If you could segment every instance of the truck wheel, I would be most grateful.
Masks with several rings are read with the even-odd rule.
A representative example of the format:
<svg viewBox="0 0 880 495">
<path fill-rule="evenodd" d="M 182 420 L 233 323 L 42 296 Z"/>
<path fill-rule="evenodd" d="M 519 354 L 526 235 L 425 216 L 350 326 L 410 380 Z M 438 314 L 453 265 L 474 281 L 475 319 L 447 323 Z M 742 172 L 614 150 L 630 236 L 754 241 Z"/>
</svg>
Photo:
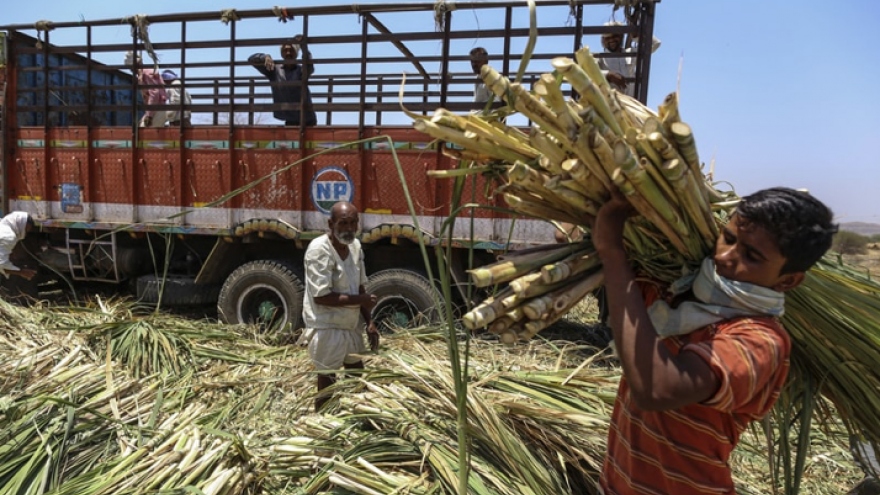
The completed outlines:
<svg viewBox="0 0 880 495">
<path fill-rule="evenodd" d="M 292 267 L 283 262 L 271 260 L 260 260 L 244 264 L 231 273 L 223 284 L 218 301 L 218 314 L 224 322 L 234 324 L 257 324 L 263 332 L 275 333 L 286 330 L 298 330 L 300 326 L 303 304 L 304 286 Z"/>
<path fill-rule="evenodd" d="M 403 269 L 387 269 L 369 276 L 366 288 L 367 293 L 374 294 L 379 298 L 377 304 L 371 312 L 373 320 L 380 331 L 388 333 L 400 328 L 410 328 L 424 324 L 438 321 L 441 314 L 440 308 L 434 304 L 444 304 L 442 295 L 431 285 L 428 279 L 416 272 Z"/>
<path fill-rule="evenodd" d="M 164 281 L 164 289 L 162 278 L 152 274 L 138 277 L 136 284 L 136 295 L 141 302 L 154 304 L 159 303 L 160 289 L 162 293 L 162 304 L 170 306 L 180 306 L 210 304 L 216 302 L 220 288 L 219 284 L 207 284 L 195 285 L 193 276 L 167 275 Z"/>
</svg>

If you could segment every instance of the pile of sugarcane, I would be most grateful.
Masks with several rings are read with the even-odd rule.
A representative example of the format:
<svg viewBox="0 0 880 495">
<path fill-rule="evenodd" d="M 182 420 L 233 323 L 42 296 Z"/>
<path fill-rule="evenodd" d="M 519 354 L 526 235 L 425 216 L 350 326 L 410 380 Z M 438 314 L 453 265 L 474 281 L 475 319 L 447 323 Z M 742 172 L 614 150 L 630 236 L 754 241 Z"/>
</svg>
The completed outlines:
<svg viewBox="0 0 880 495">
<path fill-rule="evenodd" d="M 478 287 L 500 286 L 499 291 L 464 315 L 463 322 L 469 329 L 487 328 L 508 343 L 528 339 L 564 315 L 580 298 L 603 284 L 602 269 L 588 238 L 592 220 L 614 186 L 627 197 L 639 215 L 628 220 L 624 235 L 628 255 L 639 274 L 667 283 L 693 271 L 712 250 L 719 231 L 739 198 L 733 193 L 716 190 L 702 170 L 691 128 L 679 118 L 677 94 L 670 94 L 655 113 L 637 101 L 615 91 L 608 85 L 587 47 L 576 52 L 576 60 L 562 57 L 552 60 L 553 72 L 542 75 L 530 91 L 486 65 L 480 74 L 484 82 L 507 105 L 499 111 L 457 115 L 441 108 L 429 117 L 415 119 L 415 128 L 459 147 L 451 153 L 461 160 L 461 169 L 447 175 L 460 178 L 468 173 L 492 174 L 501 185 L 495 189 L 515 214 L 579 226 L 586 234 L 586 242 L 543 247 L 505 254 L 497 263 L 470 271 L 471 282 Z M 792 383 L 796 389 L 819 391 L 833 401 L 849 426 L 875 444 L 880 440 L 880 373 L 875 365 L 880 359 L 880 284 L 842 267 L 829 256 L 809 273 L 805 283 L 789 295 L 787 312 L 783 322 L 794 340 Z M 505 118 L 518 111 L 532 123 L 529 133 L 505 124 Z M 575 98 L 564 97 L 564 83 L 570 87 Z"/>
<path fill-rule="evenodd" d="M 3 440 L 0 449 L 0 479 L 3 483 L 3 493 L 111 494 L 148 492 L 193 487 L 207 494 L 216 494 L 223 490 L 242 491 L 253 482 L 252 470 L 247 461 L 228 454 L 236 442 L 230 434 L 226 439 L 197 424 L 208 414 L 205 404 L 182 404 L 180 394 L 169 394 L 153 376 L 142 381 L 131 378 L 96 356 L 80 342 L 66 349 L 54 342 L 29 350 L 23 345 L 21 359 L 0 359 L 0 373 L 15 380 L 0 389 L 0 434 Z"/>
<path fill-rule="evenodd" d="M 118 302 L 94 307 L 21 309 L 0 301 L 0 483 L 0 494 L 75 494 L 194 493 L 217 494 L 392 493 L 459 493 L 458 427 L 452 366 L 445 354 L 446 344 L 438 326 L 386 336 L 380 354 L 371 357 L 364 372 L 341 377 L 325 414 L 313 414 L 314 376 L 304 347 L 270 346 L 243 339 L 239 329 L 159 315 L 143 315 Z M 595 480 L 604 456 L 609 416 L 620 372 L 582 345 L 549 345 L 536 340 L 525 346 L 503 347 L 477 339 L 470 344 L 467 441 L 471 470 L 468 481 L 473 493 L 596 493 Z M 822 449 L 804 476 L 805 491 L 838 493 L 858 479 L 845 445 L 830 435 L 814 443 Z M 740 494 L 770 493 L 767 456 L 748 431 L 733 463 Z M 190 342 L 163 350 L 152 343 L 165 340 L 150 333 L 168 333 Z M 139 364 L 167 358 L 165 372 L 145 374 Z M 117 346 L 131 345 L 135 328 L 144 347 L 117 353 Z M 168 363 L 181 363 L 177 374 Z"/>
<path fill-rule="evenodd" d="M 85 495 L 186 491 L 205 494 L 244 493 L 255 486 L 254 472 L 258 468 L 248 454 L 248 438 L 216 428 L 224 410 L 211 407 L 210 400 L 196 401 L 192 369 L 176 369 L 173 363 L 184 361 L 187 356 L 181 347 L 155 344 L 169 339 L 156 336 L 177 333 L 182 326 L 195 330 L 195 323 L 159 315 L 154 318 L 134 317 L 130 311 L 117 311 L 124 304 L 103 305 L 98 310 L 79 308 L 71 312 L 22 309 L 0 300 L 0 425 L 0 492 L 34 495 L 43 493 Z M 124 364 L 110 358 L 117 354 L 121 359 L 132 358 L 132 353 L 116 353 L 119 346 L 131 346 L 132 339 L 142 339 L 139 359 Z M 161 368 L 148 375 L 137 372 L 142 362 L 158 363 Z M 214 342 L 230 339 L 206 332 Z M 138 336 L 126 335 L 126 330 L 139 330 Z M 90 335 L 94 330 L 106 340 Z M 204 390 L 199 395 L 209 399 Z"/>
</svg>

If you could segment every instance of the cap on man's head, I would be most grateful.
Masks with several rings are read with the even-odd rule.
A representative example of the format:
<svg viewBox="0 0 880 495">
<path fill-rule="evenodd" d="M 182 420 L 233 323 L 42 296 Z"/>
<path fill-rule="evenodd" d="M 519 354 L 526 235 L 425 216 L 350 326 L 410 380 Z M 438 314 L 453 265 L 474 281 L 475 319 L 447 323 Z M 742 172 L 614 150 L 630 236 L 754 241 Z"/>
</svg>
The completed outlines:
<svg viewBox="0 0 880 495">
<path fill-rule="evenodd" d="M 603 25 L 607 27 L 612 26 L 624 26 L 624 24 L 618 21 L 609 21 Z M 607 33 L 607 32 L 602 34 L 602 37 L 605 38 L 613 36 L 623 36 L 619 33 Z"/>
<path fill-rule="evenodd" d="M 163 80 L 168 81 L 172 81 L 178 79 L 178 77 L 174 71 L 170 70 L 166 70 L 162 72 L 161 76 Z"/>
</svg>

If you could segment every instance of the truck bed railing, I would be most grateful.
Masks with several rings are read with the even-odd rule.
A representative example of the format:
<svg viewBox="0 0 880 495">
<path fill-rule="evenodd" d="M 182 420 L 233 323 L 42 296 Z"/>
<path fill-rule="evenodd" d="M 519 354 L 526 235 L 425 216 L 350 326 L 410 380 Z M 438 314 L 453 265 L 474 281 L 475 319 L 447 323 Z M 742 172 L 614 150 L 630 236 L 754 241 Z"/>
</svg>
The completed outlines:
<svg viewBox="0 0 880 495">
<path fill-rule="evenodd" d="M 477 45 L 488 48 L 491 66 L 513 78 L 524 60 L 530 33 L 528 3 L 501 1 L 460 4 L 431 3 L 386 4 L 287 8 L 288 22 L 280 23 L 271 9 L 238 11 L 237 18 L 223 25 L 218 12 L 147 16 L 144 21 L 148 27 L 145 38 L 133 27 L 130 39 L 120 32 L 118 19 L 51 23 L 52 30 L 43 32 L 26 25 L 0 26 L 0 31 L 9 32 L 8 42 L 16 45 L 8 74 L 13 74 L 8 98 L 15 98 L 16 115 L 8 124 L 22 126 L 135 126 L 141 113 L 152 108 L 144 105 L 138 93 L 151 87 L 138 84 L 123 60 L 127 50 L 141 53 L 146 66 L 176 71 L 191 99 L 194 125 L 279 125 L 270 114 L 283 106 L 272 101 L 269 82 L 247 63 L 250 53 L 265 52 L 279 60 L 278 46 L 303 33 L 316 70 L 306 81 L 320 125 L 381 125 L 385 123 L 409 124 L 400 111 L 400 103 L 413 112 L 427 113 L 441 106 L 464 112 L 483 107 L 471 101 L 475 76 L 470 71 L 468 51 Z M 599 34 L 615 31 L 649 40 L 653 33 L 653 1 L 637 2 L 615 16 L 632 20 L 627 26 L 604 26 L 613 13 L 613 0 L 537 1 L 538 35 L 525 75 L 526 84 L 551 68 L 549 61 L 558 56 L 572 56 L 575 49 L 586 43 L 601 53 Z M 647 98 L 649 50 L 635 54 L 637 73 L 631 82 L 640 100 Z M 406 73 L 402 103 L 399 93 Z M 135 27 L 135 17 L 124 20 Z M 155 65 L 150 53 L 158 55 Z"/>
</svg>

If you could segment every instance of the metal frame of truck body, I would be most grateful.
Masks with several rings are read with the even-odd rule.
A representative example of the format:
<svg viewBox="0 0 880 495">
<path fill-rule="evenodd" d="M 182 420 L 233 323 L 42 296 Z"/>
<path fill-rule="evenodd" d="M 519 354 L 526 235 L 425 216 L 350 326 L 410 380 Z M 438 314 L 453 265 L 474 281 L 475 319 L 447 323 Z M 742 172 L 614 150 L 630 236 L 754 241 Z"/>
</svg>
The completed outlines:
<svg viewBox="0 0 880 495">
<path fill-rule="evenodd" d="M 527 3 L 502 1 L 465 4 L 388 4 L 287 8 L 287 16 L 301 26 L 317 69 L 307 82 L 320 123 L 315 127 L 286 127 L 258 123 L 262 114 L 279 108 L 268 95 L 269 83 L 249 65 L 243 51 L 264 47 L 269 54 L 290 37 L 245 36 L 241 24 L 278 18 L 271 9 L 235 12 L 224 26 L 218 12 L 164 15 L 127 19 L 133 26 L 140 20 L 149 23 L 150 45 L 160 55 L 159 69 L 175 69 L 193 100 L 194 127 L 139 128 L 135 117 L 148 107 L 138 100 L 137 81 L 122 62 L 126 50 L 140 51 L 149 66 L 145 43 L 133 33 L 129 42 L 95 42 L 98 29 L 119 25 L 119 20 L 52 23 L 52 31 L 38 31 L 39 42 L 23 33 L 34 26 L 2 26 L 8 44 L 3 125 L 3 206 L 32 213 L 47 237 L 67 253 L 69 270 L 75 279 L 117 281 L 144 271 L 132 251 L 143 254 L 145 238 L 174 234 L 177 243 L 172 270 L 198 273 L 198 283 L 220 283 L 244 261 L 266 258 L 287 258 L 296 263 L 306 242 L 325 231 L 329 204 L 338 199 L 350 199 L 360 210 L 370 272 L 399 267 L 417 269 L 422 259 L 413 248 L 417 230 L 408 211 L 391 148 L 396 152 L 417 210 L 418 226 L 428 243 L 445 243 L 439 228 L 455 208 L 451 203 L 451 182 L 428 177 L 427 170 L 456 168 L 458 162 L 442 153 L 442 146 L 405 123 L 388 123 L 402 117 L 401 106 L 424 115 L 441 106 L 457 112 L 479 110 L 470 100 L 475 77 L 467 71 L 468 48 L 478 44 L 490 46 L 490 65 L 513 78 L 529 35 Z M 598 8 L 607 17 L 613 5 L 612 0 L 537 1 L 538 28 L 539 40 L 561 39 L 568 48 L 563 54 L 539 43 L 531 57 L 524 82 L 550 70 L 551 58 L 572 55 L 588 36 L 607 32 L 638 33 L 642 40 L 652 37 L 654 1 L 646 1 L 627 8 L 635 24 L 617 27 L 585 24 L 585 11 Z M 456 223 L 452 245 L 486 251 L 544 242 L 552 238 L 552 226 L 542 221 L 512 218 L 480 208 Z M 390 31 L 386 26 L 399 15 L 430 18 L 438 22 L 436 31 Z M 635 94 L 645 102 L 650 64 L 649 44 L 641 44 L 636 59 Z M 470 180 L 462 197 L 500 206 L 497 200 L 484 198 L 485 179 Z M 208 39 L 192 34 L 199 23 L 216 23 L 227 35 Z M 82 43 L 53 44 L 65 31 L 86 31 Z M 480 16 L 485 27 L 455 28 L 457 20 Z M 103 101 L 95 95 L 127 93 L 114 101 Z M 317 27 L 329 19 L 334 19 L 334 34 Z M 104 73 L 119 74 L 107 84 L 96 84 Z M 20 125 L 24 115 L 33 116 L 41 125 Z M 106 125 L 101 115 L 113 115 L 113 120 L 131 125 Z M 33 87 L 21 87 L 28 74 L 33 75 Z M 84 85 L 64 75 L 84 75 Z M 74 122 L 74 116 L 89 115 L 85 122 Z M 30 56 L 34 66 L 21 65 Z"/>
</svg>

